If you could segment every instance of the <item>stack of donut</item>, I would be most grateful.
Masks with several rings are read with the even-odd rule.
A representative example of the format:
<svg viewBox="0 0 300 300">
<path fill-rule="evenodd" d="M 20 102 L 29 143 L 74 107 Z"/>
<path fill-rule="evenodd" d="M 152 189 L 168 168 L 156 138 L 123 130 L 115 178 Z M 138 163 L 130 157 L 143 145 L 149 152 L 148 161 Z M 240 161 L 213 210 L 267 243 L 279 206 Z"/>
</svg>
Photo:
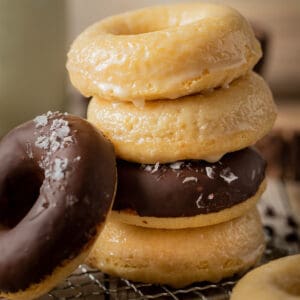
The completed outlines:
<svg viewBox="0 0 300 300">
<path fill-rule="evenodd" d="M 89 263 L 107 273 L 138 281 L 165 284 L 177 287 L 184 286 L 196 281 L 218 281 L 225 277 L 244 271 L 255 264 L 260 258 L 264 249 L 263 231 L 258 213 L 255 206 L 265 187 L 265 162 L 252 146 L 270 130 L 276 117 L 276 110 L 270 90 L 264 80 L 251 70 L 261 56 L 261 49 L 248 22 L 235 10 L 224 6 L 200 3 L 192 3 L 148 8 L 107 18 L 84 31 L 73 44 L 69 53 L 67 66 L 72 83 L 83 95 L 93 97 L 88 108 L 88 120 L 104 133 L 113 143 L 118 157 L 118 189 L 111 216 L 89 258 Z"/>
</svg>

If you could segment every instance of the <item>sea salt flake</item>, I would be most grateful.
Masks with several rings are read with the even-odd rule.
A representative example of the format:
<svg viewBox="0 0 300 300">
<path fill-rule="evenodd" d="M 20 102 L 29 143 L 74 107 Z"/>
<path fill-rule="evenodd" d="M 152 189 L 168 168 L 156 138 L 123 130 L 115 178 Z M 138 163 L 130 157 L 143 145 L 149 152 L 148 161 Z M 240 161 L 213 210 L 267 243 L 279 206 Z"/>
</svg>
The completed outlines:
<svg viewBox="0 0 300 300">
<path fill-rule="evenodd" d="M 197 209 L 198 208 L 202 208 L 203 206 L 202 204 L 201 206 L 201 201 L 203 197 L 203 196 L 202 192 L 197 199 L 196 202 Z"/>
<path fill-rule="evenodd" d="M 170 163 L 170 168 L 174 170 L 178 170 L 182 168 L 181 167 L 184 163 L 185 162 L 177 161 L 179 162 L 175 162 L 171 164 Z"/>
<path fill-rule="evenodd" d="M 68 136 L 64 138 L 63 141 L 64 143 L 68 143 L 68 142 L 72 143 L 73 141 L 73 140 L 72 136 Z"/>
<path fill-rule="evenodd" d="M 212 193 L 208 195 L 208 199 L 210 200 L 214 199 L 214 194 Z"/>
<path fill-rule="evenodd" d="M 151 174 L 155 173 L 159 168 L 159 162 L 157 162 L 154 166 L 151 172 Z"/>
<path fill-rule="evenodd" d="M 148 172 L 152 172 L 152 168 L 153 169 L 151 165 L 146 165 L 144 168 L 144 170 Z"/>
<path fill-rule="evenodd" d="M 36 124 L 36 128 L 42 127 L 47 125 L 48 123 L 48 119 L 47 115 L 39 115 L 41 116 L 37 116 L 34 120 L 35 124 Z"/>
<path fill-rule="evenodd" d="M 205 167 L 206 174 L 210 179 L 214 179 L 215 173 L 215 172 L 212 167 Z"/>
<path fill-rule="evenodd" d="M 48 111 L 46 115 L 48 117 L 50 117 L 54 115 L 54 112 L 50 111 Z"/>
<path fill-rule="evenodd" d="M 193 181 L 197 183 L 198 182 L 198 178 L 196 177 L 190 176 L 192 177 L 185 177 L 183 181 L 182 182 L 183 184 L 189 182 Z"/>
<path fill-rule="evenodd" d="M 59 140 L 56 132 L 52 132 L 49 139 L 50 143 L 50 151 L 53 153 L 60 149 L 61 147 L 62 146 L 60 141 Z"/>
<path fill-rule="evenodd" d="M 48 167 L 49 163 L 50 160 L 48 156 L 44 157 L 41 157 L 43 158 L 39 161 L 39 165 L 42 169 L 46 169 Z"/>
<path fill-rule="evenodd" d="M 238 179 L 238 176 L 237 176 L 232 172 L 231 171 L 229 167 L 224 169 L 220 172 L 220 177 L 224 179 L 223 180 L 230 184 L 232 182 Z"/>
<path fill-rule="evenodd" d="M 45 150 L 48 149 L 49 145 L 49 138 L 46 136 L 38 136 L 35 142 L 35 146 L 37 147 Z"/>
<path fill-rule="evenodd" d="M 62 139 L 68 136 L 70 132 L 70 128 L 67 121 L 63 119 L 54 119 L 50 128 L 51 131 L 56 131 L 58 137 L 60 137 Z"/>
<path fill-rule="evenodd" d="M 53 168 L 48 174 L 49 177 L 54 180 L 59 180 L 63 179 L 65 175 L 65 171 L 68 165 L 68 159 L 66 158 L 55 158 L 53 166 Z"/>
<path fill-rule="evenodd" d="M 59 136 L 62 140 L 63 139 L 67 138 L 70 132 L 70 128 L 68 126 L 64 126 L 62 127 L 58 129 L 57 128 L 57 132 L 58 138 Z"/>
</svg>

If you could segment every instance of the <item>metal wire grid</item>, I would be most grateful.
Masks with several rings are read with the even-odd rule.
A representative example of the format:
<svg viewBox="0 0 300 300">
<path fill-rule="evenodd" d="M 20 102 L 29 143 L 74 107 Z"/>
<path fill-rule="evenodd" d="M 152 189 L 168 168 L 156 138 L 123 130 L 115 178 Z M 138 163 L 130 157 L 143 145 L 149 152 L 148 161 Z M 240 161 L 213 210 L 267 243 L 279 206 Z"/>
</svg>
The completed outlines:
<svg viewBox="0 0 300 300">
<path fill-rule="evenodd" d="M 214 299 L 224 300 L 229 298 L 232 287 L 235 284 L 236 280 L 225 281 L 218 284 L 210 284 L 206 283 L 194 285 L 184 289 L 179 289 L 175 290 L 165 286 L 159 286 L 150 284 L 134 283 L 124 279 L 109 277 L 96 270 L 89 269 L 85 266 L 80 266 L 77 274 L 74 274 L 66 280 L 64 284 L 53 291 L 41 299 L 61 299 L 69 300 L 74 299 L 88 299 L 86 300 L 102 299 L 106 300 L 111 299 L 125 300 L 133 299 L 137 300 L 148 299 L 199 299 L 203 300 Z"/>
<path fill-rule="evenodd" d="M 237 276 L 221 282 L 217 284 L 207 283 L 197 283 L 182 289 L 175 289 L 162 285 L 156 285 L 131 282 L 125 279 L 112 277 L 104 274 L 97 270 L 81 265 L 74 274 L 73 274 L 63 283 L 47 295 L 39 299 L 42 300 L 69 300 L 73 299 L 96 300 L 114 300 L 112 299 L 123 300 L 162 299 L 170 300 L 169 299 L 179 300 L 183 299 L 188 300 L 196 299 L 205 300 L 228 300 L 232 289 L 238 279 Z M 263 260 L 263 262 L 280 257 L 284 256 L 288 254 L 287 250 L 275 248 L 272 244 L 268 244 Z"/>
<path fill-rule="evenodd" d="M 197 283 L 182 289 L 174 289 L 166 286 L 138 283 L 134 283 L 125 279 L 112 277 L 90 268 L 82 264 L 70 277 L 52 291 L 38 300 L 73 300 L 77 299 L 88 300 L 140 300 L 144 299 L 179 300 L 183 299 L 188 300 L 193 300 L 197 299 L 204 300 L 228 300 L 232 289 L 239 278 L 235 277 L 225 280 L 217 284 L 207 283 Z M 275 183 L 270 185 L 269 195 L 267 192 L 259 208 L 263 216 L 268 203 L 272 203 L 276 210 L 279 221 L 276 226 L 280 229 L 286 222 L 290 212 L 290 208 L 284 190 L 284 185 Z M 286 255 L 300 252 L 300 248 L 299 244 L 288 244 L 284 241 L 282 231 L 275 230 L 274 236 L 268 236 L 268 244 L 262 262 L 263 263 Z M 263 217 L 264 224 L 268 224 L 269 219 Z"/>
</svg>

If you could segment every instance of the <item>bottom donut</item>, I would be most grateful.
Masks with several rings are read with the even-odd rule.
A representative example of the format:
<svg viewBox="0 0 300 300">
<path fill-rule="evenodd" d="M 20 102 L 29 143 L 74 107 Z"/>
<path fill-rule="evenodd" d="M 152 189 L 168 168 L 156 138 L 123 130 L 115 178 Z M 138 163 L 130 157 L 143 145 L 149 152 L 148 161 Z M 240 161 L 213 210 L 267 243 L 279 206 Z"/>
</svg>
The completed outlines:
<svg viewBox="0 0 300 300">
<path fill-rule="evenodd" d="M 87 260 L 88 264 L 108 274 L 125 278 L 134 281 L 169 285 L 178 288 L 200 281 L 208 281 L 215 282 L 238 273 L 242 273 L 258 262 L 264 250 L 264 237 L 261 222 L 257 209 L 253 209 L 245 215 L 227 222 L 205 227 L 198 228 L 173 230 L 144 228 L 119 222 L 114 219 L 109 219 Z"/>
</svg>

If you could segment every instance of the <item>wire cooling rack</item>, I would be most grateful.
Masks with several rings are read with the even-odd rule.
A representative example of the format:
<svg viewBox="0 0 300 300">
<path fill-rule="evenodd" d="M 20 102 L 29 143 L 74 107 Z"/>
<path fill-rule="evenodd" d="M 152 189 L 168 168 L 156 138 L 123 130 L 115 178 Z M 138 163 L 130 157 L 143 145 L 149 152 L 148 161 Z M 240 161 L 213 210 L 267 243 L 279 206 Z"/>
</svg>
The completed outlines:
<svg viewBox="0 0 300 300">
<path fill-rule="evenodd" d="M 205 282 L 197 283 L 182 289 L 174 289 L 167 286 L 137 283 L 134 283 L 125 279 L 117 278 L 109 276 L 82 264 L 70 277 L 52 291 L 38 300 L 69 300 L 73 299 L 92 300 L 129 300 L 158 299 L 193 300 L 197 299 L 204 300 L 229 300 L 232 288 L 240 277 L 234 277 L 215 284 Z M 265 194 L 259 206 L 265 228 L 267 246 L 261 264 L 277 258 L 291 254 L 300 253 L 300 249 L 298 225 L 292 217 L 288 199 L 282 182 L 271 181 Z"/>
<path fill-rule="evenodd" d="M 179 300 L 183 299 L 188 300 L 196 299 L 207 300 L 225 300 L 229 299 L 231 291 L 233 287 L 239 278 L 235 277 L 228 279 L 217 284 L 205 283 L 197 283 L 182 289 L 175 289 L 162 285 L 154 285 L 150 284 L 134 283 L 124 279 L 112 277 L 90 268 L 82 264 L 74 273 L 59 286 L 47 295 L 46 295 L 39 300 L 62 299 L 69 300 L 73 299 L 98 300 L 110 300 L 114 299 L 119 300 L 126 300 L 133 299 L 137 300 L 148 299 L 174 299 Z M 276 248 L 269 243 L 262 261 L 266 261 L 287 255 L 287 251 Z"/>
</svg>

